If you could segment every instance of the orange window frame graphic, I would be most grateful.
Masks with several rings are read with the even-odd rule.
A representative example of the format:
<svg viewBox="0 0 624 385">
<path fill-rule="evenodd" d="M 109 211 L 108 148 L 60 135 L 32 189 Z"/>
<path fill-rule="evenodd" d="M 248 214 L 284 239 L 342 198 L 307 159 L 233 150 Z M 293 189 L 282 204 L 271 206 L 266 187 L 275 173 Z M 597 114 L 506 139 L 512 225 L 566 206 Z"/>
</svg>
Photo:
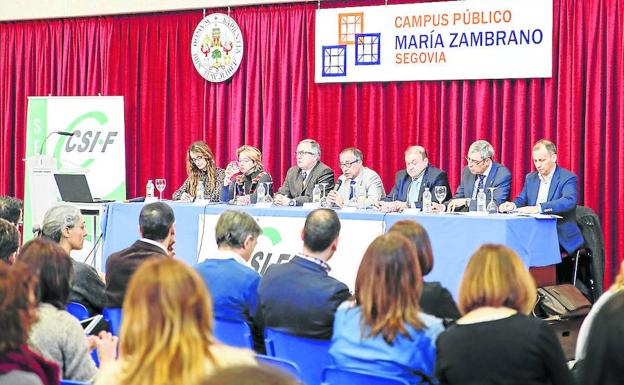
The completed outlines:
<svg viewBox="0 0 624 385">
<path fill-rule="evenodd" d="M 363 33 L 364 29 L 364 12 L 358 12 L 356 13 L 340 13 L 338 16 L 338 38 L 339 44 L 351 45 L 355 44 L 355 34 L 359 33 Z M 354 26 L 354 31 L 350 32 L 348 27 L 352 25 Z M 359 27 L 359 31 L 357 30 Z"/>
</svg>

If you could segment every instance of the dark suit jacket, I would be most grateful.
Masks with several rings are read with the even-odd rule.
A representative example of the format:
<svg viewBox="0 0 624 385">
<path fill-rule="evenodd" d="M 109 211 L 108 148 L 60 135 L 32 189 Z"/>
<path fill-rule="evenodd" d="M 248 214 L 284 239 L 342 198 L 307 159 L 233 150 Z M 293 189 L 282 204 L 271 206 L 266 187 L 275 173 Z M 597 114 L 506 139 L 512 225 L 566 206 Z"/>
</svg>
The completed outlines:
<svg viewBox="0 0 624 385">
<path fill-rule="evenodd" d="M 452 195 L 448 179 L 447 173 L 435 167 L 428 165 L 424 172 L 423 178 L 418 195 L 418 201 L 416 205 L 417 209 L 422 207 L 422 195 L 426 187 L 429 187 L 432 195 L 432 201 L 437 202 L 434 193 L 434 186 L 446 186 L 447 194 L 443 201 L 445 202 L 451 199 Z M 405 169 L 398 171 L 395 178 L 395 183 L 391 191 L 386 196 L 385 201 L 407 201 L 408 193 L 412 179 Z"/>
<path fill-rule="evenodd" d="M 259 175 L 262 171 L 257 171 L 249 175 L 243 176 L 243 184 L 244 194 L 250 195 L 250 203 L 257 203 L 257 193 L 256 191 L 259 184 L 267 182 L 272 182 L 272 176 L 267 172 L 260 178 L 257 184 L 252 184 L 252 180 Z M 233 180 L 227 187 L 221 197 L 222 201 L 228 202 L 236 197 L 235 190 L 237 186 L 236 180 Z M 270 191 L 266 191 L 266 194 L 270 194 L 272 196 L 273 187 L 271 184 Z"/>
<path fill-rule="evenodd" d="M 345 284 L 328 275 L 322 267 L 301 257 L 295 256 L 289 263 L 271 265 L 261 280 L 258 289 L 258 305 L 256 309 L 256 320 L 262 323 L 263 327 L 270 327 L 291 334 L 309 338 L 322 339 L 331 339 L 335 312 L 339 305 L 350 297 L 349 289 Z"/>
<path fill-rule="evenodd" d="M 326 165 L 319 161 L 311 170 L 304 187 L 301 173 L 301 169 L 297 166 L 294 166 L 289 169 L 283 184 L 278 191 L 278 193 L 296 200 L 297 206 L 300 206 L 307 202 L 312 202 L 312 192 L 315 184 L 327 183 L 326 189 L 328 193 L 334 186 L 334 171 Z M 322 188 L 324 186 L 318 186 Z"/>
<path fill-rule="evenodd" d="M 547 201 L 541 205 L 543 213 L 548 214 L 555 214 L 563 217 L 557 220 L 557 231 L 560 245 L 567 253 L 572 253 L 583 245 L 584 240 L 576 222 L 575 211 L 577 203 L 577 178 L 573 173 L 561 167 L 557 166 L 555 170 L 550 184 Z M 537 197 L 539 191 L 540 181 L 537 171 L 527 174 L 523 188 L 519 195 L 514 201 L 517 207 L 530 206 L 536 205 Z"/>
<path fill-rule="evenodd" d="M 77 302 L 85 306 L 91 315 L 100 314 L 106 305 L 105 285 L 98 273 L 96 269 L 89 265 L 72 259 L 73 275 L 69 301 L 73 302 Z"/>
<path fill-rule="evenodd" d="M 108 258 L 106 264 L 106 287 L 107 307 L 116 308 L 122 307 L 128 283 L 132 275 L 142 262 L 149 258 L 159 256 L 168 257 L 167 253 L 162 249 L 155 245 L 139 240 L 127 248 L 112 254 Z"/>
<path fill-rule="evenodd" d="M 439 318 L 455 320 L 461 316 L 457 306 L 450 292 L 438 282 L 424 282 L 420 300 L 419 303 L 423 312 Z"/>
<path fill-rule="evenodd" d="M 511 173 L 506 167 L 496 162 L 492 162 L 491 170 L 484 182 L 485 192 L 489 203 L 490 199 L 490 194 L 486 187 L 498 187 L 494 192 L 494 199 L 497 205 L 498 205 L 509 200 L 511 184 Z M 471 173 L 468 166 L 466 166 L 463 171 L 462 178 L 454 198 L 471 198 L 473 195 L 473 190 L 477 176 Z M 470 210 L 476 210 L 476 201 L 470 201 Z"/>
</svg>

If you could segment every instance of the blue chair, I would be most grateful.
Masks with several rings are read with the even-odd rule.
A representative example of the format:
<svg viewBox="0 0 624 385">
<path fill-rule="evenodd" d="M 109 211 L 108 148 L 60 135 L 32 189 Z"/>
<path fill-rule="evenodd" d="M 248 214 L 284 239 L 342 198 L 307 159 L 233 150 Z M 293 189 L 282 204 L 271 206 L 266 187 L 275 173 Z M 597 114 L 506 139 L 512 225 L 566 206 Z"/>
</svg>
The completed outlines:
<svg viewBox="0 0 624 385">
<path fill-rule="evenodd" d="M 265 328 L 265 343 L 267 351 L 267 355 L 291 361 L 297 365 L 301 373 L 301 378 L 306 385 L 317 385 L 321 383 L 322 374 L 322 370 L 333 363 L 329 353 L 330 341 L 305 338 L 292 335 L 269 328 Z"/>
<path fill-rule="evenodd" d="M 60 381 L 60 385 L 90 385 L 89 383 L 77 381 L 69 380 L 65 380 L 61 379 Z"/>
<path fill-rule="evenodd" d="M 409 385 L 409 382 L 400 378 L 384 376 L 351 369 L 341 369 L 334 367 L 326 367 L 323 372 L 323 380 L 322 385 L 401 385 Z"/>
<path fill-rule="evenodd" d="M 257 354 L 256 359 L 260 364 L 275 368 L 290 375 L 296 379 L 301 383 L 301 374 L 299 369 L 296 364 L 290 361 L 283 359 L 275 357 L 266 356 L 266 355 Z"/>
<path fill-rule="evenodd" d="M 215 317 L 214 335 L 222 342 L 228 345 L 238 347 L 253 349 L 253 340 L 249 326 L 246 322 L 216 318 Z"/>
<path fill-rule="evenodd" d="M 72 315 L 80 321 L 84 320 L 88 318 L 89 318 L 89 313 L 86 307 L 83 305 L 79 303 L 75 302 L 69 302 L 66 306 L 66 310 Z"/>
<path fill-rule="evenodd" d="M 108 323 L 110 332 L 115 336 L 119 336 L 119 334 L 122 318 L 122 308 L 104 308 L 102 313 L 103 317 Z"/>
</svg>

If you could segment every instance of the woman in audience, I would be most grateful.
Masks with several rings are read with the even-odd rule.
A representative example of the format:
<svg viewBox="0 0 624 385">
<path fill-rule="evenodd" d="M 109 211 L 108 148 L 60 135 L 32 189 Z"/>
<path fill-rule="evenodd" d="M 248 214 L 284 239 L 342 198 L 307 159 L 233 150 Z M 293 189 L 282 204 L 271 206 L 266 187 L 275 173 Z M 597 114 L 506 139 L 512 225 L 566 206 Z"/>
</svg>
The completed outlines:
<svg viewBox="0 0 624 385">
<path fill-rule="evenodd" d="M 131 278 L 124 302 L 121 332 L 120 357 L 118 361 L 110 365 L 98 374 L 95 385 L 186 385 L 195 383 L 216 369 L 236 365 L 255 365 L 253 351 L 226 346 L 217 342 L 213 335 L 213 316 L 212 303 L 205 284 L 195 271 L 180 261 L 172 259 L 152 259 L 143 263 Z"/>
<path fill-rule="evenodd" d="M 376 238 L 369 246 L 364 255 L 357 274 L 355 286 L 355 302 L 344 302 L 336 312 L 330 353 L 339 367 L 363 370 L 378 374 L 400 377 L 414 383 L 420 383 L 432 375 L 435 356 L 435 339 L 443 329 L 442 323 L 439 319 L 421 312 L 418 300 L 422 289 L 422 279 L 416 250 L 410 241 L 396 232 L 390 232 Z"/>
<path fill-rule="evenodd" d="M 65 309 L 70 291 L 70 281 L 72 274 L 72 264 L 69 256 L 58 244 L 43 238 L 37 238 L 25 244 L 17 259 L 26 264 L 32 273 L 38 277 L 36 291 L 38 320 L 32 327 L 29 340 L 29 344 L 47 358 L 57 363 L 62 371 L 62 378 L 79 381 L 88 382 L 93 380 L 97 369 L 90 355 L 89 342 L 78 320 L 68 313 Z M 104 365 L 114 359 L 114 353 L 116 346 L 116 340 L 108 333 L 103 332 L 101 336 L 104 344 L 99 352 L 100 364 Z"/>
<path fill-rule="evenodd" d="M 580 364 L 581 383 L 589 385 L 611 385 L 622 384 L 622 378 L 624 371 L 624 357 L 621 352 L 624 345 L 624 291 L 617 291 L 602 306 L 593 319 L 586 345 L 586 357 Z"/>
<path fill-rule="evenodd" d="M 198 191 L 203 194 L 203 198 L 215 202 L 223 200 L 221 196 L 223 183 L 225 176 L 225 170 L 217 167 L 211 150 L 207 144 L 203 141 L 197 141 L 191 144 L 187 152 L 187 161 L 186 167 L 188 176 L 183 185 L 174 192 L 173 196 L 173 200 L 192 201 L 196 198 Z"/>
<path fill-rule="evenodd" d="M 80 211 L 74 206 L 64 204 L 51 207 L 45 214 L 41 228 L 41 234 L 57 243 L 70 255 L 73 250 L 82 250 L 86 234 L 85 223 Z M 74 273 L 69 298 L 70 302 L 77 302 L 85 306 L 91 315 L 100 313 L 106 304 L 105 285 L 95 269 L 87 264 L 71 259 Z"/>
<path fill-rule="evenodd" d="M 33 292 L 36 280 L 24 265 L 19 262 L 11 266 L 0 261 L 0 385 L 55 385 L 59 383 L 59 368 L 55 363 L 48 361 L 30 349 L 26 343 L 31 326 L 36 321 L 35 300 Z"/>
<path fill-rule="evenodd" d="M 459 311 L 449 291 L 438 282 L 424 282 L 420 299 L 420 305 L 423 312 L 448 320 L 455 320 L 460 317 Z M 395 231 L 403 235 L 413 244 L 416 249 L 421 270 L 423 276 L 427 275 L 433 268 L 433 255 L 430 240 L 426 231 L 419 223 L 411 220 L 404 220 L 396 222 L 388 231 Z"/>
<path fill-rule="evenodd" d="M 436 375 L 441 384 L 550 384 L 555 385 L 572 383 L 572 377 L 567 367 L 562 349 L 554 333 L 546 323 L 539 319 L 527 316 L 536 301 L 536 288 L 533 279 L 515 252 L 503 245 L 485 245 L 480 247 L 472 256 L 465 270 L 459 291 L 459 307 L 463 315 L 456 323 L 441 334 L 437 341 Z"/>
<path fill-rule="evenodd" d="M 256 191 L 259 185 L 266 182 L 272 182 L 271 175 L 264 170 L 261 157 L 261 153 L 256 147 L 245 145 L 237 149 L 238 169 L 241 173 L 230 183 L 231 174 L 229 175 L 230 171 L 226 169 L 226 177 L 224 180 L 224 186 L 229 186 L 227 190 L 226 201 L 232 199 L 238 204 L 244 205 L 257 202 L 257 196 Z M 267 194 L 271 193 L 268 190 Z"/>
</svg>

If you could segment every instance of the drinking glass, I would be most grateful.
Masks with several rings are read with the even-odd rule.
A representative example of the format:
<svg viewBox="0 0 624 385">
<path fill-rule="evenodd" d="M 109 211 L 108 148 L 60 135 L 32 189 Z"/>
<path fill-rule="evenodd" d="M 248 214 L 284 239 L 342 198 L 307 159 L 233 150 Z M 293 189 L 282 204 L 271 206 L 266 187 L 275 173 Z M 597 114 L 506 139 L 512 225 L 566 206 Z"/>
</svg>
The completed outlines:
<svg viewBox="0 0 624 385">
<path fill-rule="evenodd" d="M 271 202 L 273 201 L 271 193 L 271 190 L 272 182 L 265 182 L 266 192 L 264 199 L 265 202 Z"/>
<path fill-rule="evenodd" d="M 437 201 L 441 204 L 446 196 L 447 192 L 447 190 L 446 186 L 435 186 L 434 190 L 434 194 Z M 444 213 L 444 210 L 441 210 L 440 213 Z"/>
<path fill-rule="evenodd" d="M 497 187 L 488 187 L 488 190 L 490 190 L 491 199 L 487 206 L 486 207 L 487 212 L 490 213 L 497 213 L 498 211 L 498 206 L 494 200 L 494 191 L 495 191 Z"/>
<path fill-rule="evenodd" d="M 162 199 L 162 193 L 164 190 L 166 186 L 166 179 L 162 178 L 160 179 L 156 179 L 155 182 L 155 186 L 158 191 L 159 191 L 160 199 L 161 201 Z"/>
<path fill-rule="evenodd" d="M 327 193 L 326 189 L 328 184 L 327 182 L 320 183 L 321 187 L 322 185 L 322 195 L 320 203 L 320 206 L 324 208 L 327 207 L 331 206 L 327 204 Z"/>
</svg>

